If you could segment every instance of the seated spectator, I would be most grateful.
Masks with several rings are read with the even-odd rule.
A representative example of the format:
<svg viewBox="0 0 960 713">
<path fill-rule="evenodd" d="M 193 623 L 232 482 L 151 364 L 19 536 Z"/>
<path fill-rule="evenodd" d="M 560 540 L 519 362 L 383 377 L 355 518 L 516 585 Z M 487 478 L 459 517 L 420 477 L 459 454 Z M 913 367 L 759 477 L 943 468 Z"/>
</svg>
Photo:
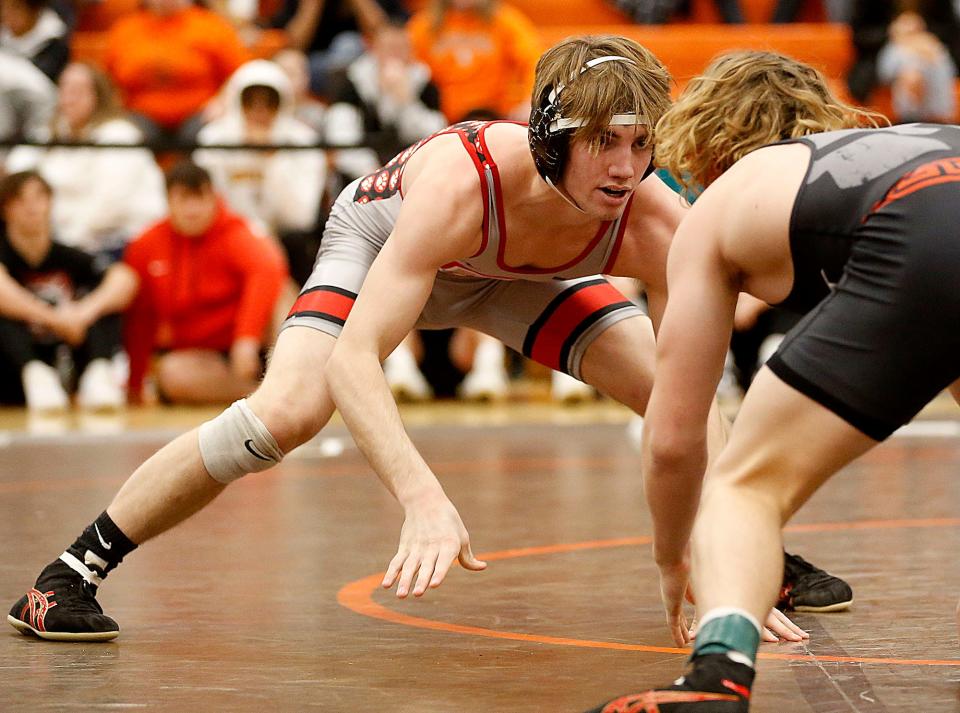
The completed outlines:
<svg viewBox="0 0 960 713">
<path fill-rule="evenodd" d="M 135 114 L 134 118 L 142 127 L 148 141 L 192 141 L 202 121 L 200 114 L 231 74 L 249 58 L 249 54 L 232 25 L 212 11 L 191 4 L 189 0 L 145 0 L 142 8 L 118 20 L 109 32 L 104 60 L 105 66 L 121 93 L 124 105 Z"/>
<path fill-rule="evenodd" d="M 46 76 L 31 63 L 23 58 L 0 49 L 0 141 L 36 140 L 42 137 L 53 113 L 56 102 L 56 87 Z"/>
<path fill-rule="evenodd" d="M 433 0 L 430 6 L 415 15 L 408 26 L 415 56 L 430 68 L 432 80 L 439 88 L 441 109 L 450 122 L 457 122 L 473 110 L 485 109 L 501 116 L 525 121 L 529 116 L 529 99 L 533 84 L 534 69 L 542 50 L 536 28 L 522 13 L 509 5 L 492 0 Z"/>
<path fill-rule="evenodd" d="M 332 144 L 361 144 L 374 148 L 337 151 L 337 167 L 351 179 L 373 172 L 407 147 L 448 125 L 446 118 L 439 108 L 439 95 L 436 85 L 430 80 L 430 68 L 412 58 L 410 40 L 403 25 L 387 22 L 372 39 L 371 48 L 346 69 L 326 117 L 326 140 Z"/>
<path fill-rule="evenodd" d="M 318 242 L 308 239 L 317 233 L 321 200 L 326 176 L 326 158 L 322 150 L 201 150 L 195 151 L 194 160 L 210 172 L 215 187 L 230 207 L 248 220 L 257 232 L 279 238 L 290 251 L 290 260 L 296 279 L 302 283 L 310 274 Z M 242 66 L 229 80 L 221 95 L 225 113 L 199 131 L 199 144 L 289 144 L 303 146 L 316 145 L 320 139 L 316 131 L 294 118 L 292 87 L 283 70 L 270 60 L 255 60 Z M 307 244 L 314 248 L 308 253 Z"/>
<path fill-rule="evenodd" d="M 284 28 L 291 48 L 304 52 L 309 58 L 311 92 L 327 98 L 331 88 L 331 79 L 362 54 L 364 48 L 362 36 L 373 36 L 388 18 L 405 20 L 408 15 L 402 0 L 283 0 L 280 9 L 270 21 L 272 27 Z"/>
<path fill-rule="evenodd" d="M 666 24 L 678 14 L 685 14 L 689 12 L 690 0 L 613 0 L 614 4 L 634 21 L 639 24 Z M 738 0 L 715 0 L 723 22 L 731 24 L 740 24 L 746 22 Z"/>
<path fill-rule="evenodd" d="M 850 22 L 853 0 L 815 0 L 822 3 L 828 22 L 845 23 Z M 812 0 L 778 0 L 774 10 L 773 23 L 787 23 L 796 21 L 805 2 L 809 2 Z"/>
<path fill-rule="evenodd" d="M 52 186 L 56 197 L 53 208 L 53 226 L 59 241 L 113 261 L 119 259 L 123 248 L 132 236 L 163 215 L 165 208 L 162 173 L 148 149 L 108 149 L 53 147 L 48 149 L 22 146 L 11 151 L 5 164 L 8 172 L 32 168 L 38 170 Z M 88 64 L 76 62 L 67 66 L 60 78 L 57 111 L 42 138 L 63 141 L 78 141 L 111 144 L 139 144 L 144 140 L 141 131 L 124 116 L 112 84 L 102 71 Z"/>
<path fill-rule="evenodd" d="M 4 220 L 0 234 L 0 400 L 6 403 L 25 403 L 32 411 L 55 411 L 67 409 L 70 401 L 64 388 L 65 375 L 57 370 L 66 355 L 65 371 L 78 372 L 77 404 L 84 409 L 115 409 L 123 404 L 123 393 L 111 361 L 120 344 L 120 317 L 116 314 L 130 302 L 136 288 L 136 278 L 128 267 L 116 263 L 108 268 L 88 254 L 55 241 L 50 222 L 52 189 L 38 173 L 28 171 L 11 174 L 0 180 L 0 214 Z"/>
<path fill-rule="evenodd" d="M 952 113 L 953 84 L 948 78 L 952 68 L 960 64 L 960 23 L 952 0 L 855 0 L 851 21 L 856 52 L 856 60 L 848 76 L 848 84 L 852 96 L 860 102 L 867 102 L 878 83 L 890 83 L 894 96 L 894 111 L 901 115 L 893 118 L 903 121 L 912 120 L 929 113 L 931 119 L 938 119 L 937 114 Z M 880 62 L 881 51 L 884 55 L 882 77 Z M 948 107 L 943 101 L 952 102 Z"/>
<path fill-rule="evenodd" d="M 172 402 L 200 404 L 224 403 L 240 398 L 254 389 L 262 373 L 264 350 L 272 343 L 271 322 L 288 275 L 281 250 L 274 241 L 255 235 L 243 219 L 229 211 L 214 191 L 210 176 L 202 167 L 183 161 L 168 172 L 166 182 L 170 215 L 129 244 L 123 259 L 139 276 L 139 292 L 127 315 L 124 339 L 130 362 L 129 397 L 136 402 L 142 398 L 144 381 L 154 354 L 158 354 L 153 371 L 159 397 Z"/>
<path fill-rule="evenodd" d="M 306 56 L 302 51 L 290 48 L 285 48 L 272 57 L 273 61 L 283 70 L 291 84 L 292 94 L 293 116 L 313 129 L 322 137 L 325 128 L 326 106 L 315 97 L 310 90 L 309 62 Z"/>
<path fill-rule="evenodd" d="M 30 61 L 53 81 L 57 81 L 69 59 L 69 30 L 66 24 L 56 11 L 50 7 L 47 0 L 0 0 L 0 47 Z"/>
<path fill-rule="evenodd" d="M 957 67 L 946 48 L 935 35 L 927 31 L 926 24 L 921 16 L 914 12 L 904 12 L 896 18 L 889 28 L 889 41 L 881 50 L 877 59 L 877 72 L 879 83 L 891 86 L 895 121 L 902 122 L 924 121 L 952 123 L 956 117 L 956 102 L 954 83 L 957 76 Z"/>
</svg>

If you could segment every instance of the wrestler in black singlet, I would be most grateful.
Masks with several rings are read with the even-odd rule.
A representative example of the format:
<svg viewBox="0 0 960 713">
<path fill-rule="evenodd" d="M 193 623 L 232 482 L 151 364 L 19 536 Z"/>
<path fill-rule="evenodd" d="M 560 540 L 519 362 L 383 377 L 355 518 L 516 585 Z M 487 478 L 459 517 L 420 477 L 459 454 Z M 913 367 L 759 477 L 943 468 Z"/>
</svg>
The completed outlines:
<svg viewBox="0 0 960 713">
<path fill-rule="evenodd" d="M 779 377 L 873 438 L 882 441 L 960 376 L 960 126 L 913 124 L 889 128 L 837 131 L 795 139 L 811 148 L 812 157 L 791 216 L 790 242 L 795 274 L 793 289 L 781 306 L 809 313 L 788 335 L 768 365 Z"/>
</svg>

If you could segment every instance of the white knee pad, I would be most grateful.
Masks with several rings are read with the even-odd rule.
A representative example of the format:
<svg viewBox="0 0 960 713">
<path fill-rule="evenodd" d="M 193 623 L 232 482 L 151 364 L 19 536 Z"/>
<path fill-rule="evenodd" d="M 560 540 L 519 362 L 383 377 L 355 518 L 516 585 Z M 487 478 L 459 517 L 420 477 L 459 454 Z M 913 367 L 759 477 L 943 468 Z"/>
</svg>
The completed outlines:
<svg viewBox="0 0 960 713">
<path fill-rule="evenodd" d="M 199 445 L 204 466 L 212 478 L 226 485 L 247 474 L 263 471 L 279 463 L 284 455 L 268 429 L 247 405 L 245 398 L 235 402 L 218 416 L 199 427 Z"/>
</svg>

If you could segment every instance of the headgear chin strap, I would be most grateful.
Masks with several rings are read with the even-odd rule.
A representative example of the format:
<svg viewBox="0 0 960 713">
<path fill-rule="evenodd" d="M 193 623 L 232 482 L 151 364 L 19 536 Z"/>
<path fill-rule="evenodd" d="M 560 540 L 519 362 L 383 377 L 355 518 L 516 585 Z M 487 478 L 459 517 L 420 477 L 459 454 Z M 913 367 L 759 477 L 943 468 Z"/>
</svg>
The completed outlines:
<svg viewBox="0 0 960 713">
<path fill-rule="evenodd" d="M 556 188 L 562 175 L 569 153 L 570 138 L 574 130 L 586 124 L 586 120 L 563 117 L 561 113 L 560 97 L 566 85 L 560 84 L 556 87 L 545 90 L 538 106 L 532 109 L 528 127 L 528 140 L 537 171 L 548 184 Z M 610 125 L 624 126 L 649 125 L 648 118 L 634 114 L 615 114 L 610 121 Z M 612 61 L 623 61 L 635 65 L 634 60 L 618 55 L 606 55 L 586 61 L 578 75 L 601 64 Z M 652 158 L 641 180 L 645 179 L 654 169 Z"/>
</svg>

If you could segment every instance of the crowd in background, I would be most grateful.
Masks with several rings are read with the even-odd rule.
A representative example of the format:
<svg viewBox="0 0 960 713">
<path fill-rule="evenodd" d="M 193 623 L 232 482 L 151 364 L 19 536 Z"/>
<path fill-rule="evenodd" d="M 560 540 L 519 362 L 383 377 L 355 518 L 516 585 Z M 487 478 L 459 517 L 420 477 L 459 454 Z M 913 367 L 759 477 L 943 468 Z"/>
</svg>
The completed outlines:
<svg viewBox="0 0 960 713">
<path fill-rule="evenodd" d="M 193 403 L 222 403 L 252 390 L 286 309 L 311 270 L 327 209 L 343 185 L 372 172 L 405 147 L 464 118 L 527 120 L 534 67 L 543 47 L 534 24 L 510 3 L 493 0 L 208 0 L 0 0 L 0 203 L 0 403 L 26 403 L 32 410 L 65 410 L 73 399 L 80 407 L 103 409 L 148 399 Z M 850 95 L 864 102 L 878 86 L 890 87 L 896 121 L 956 121 L 955 87 L 960 56 L 960 0 L 823 0 L 826 19 L 851 24 L 856 59 L 848 78 Z M 395 392 L 413 398 L 455 393 L 478 398 L 503 398 L 520 361 L 486 336 L 467 333 L 411 336 L 384 365 Z M 784 326 L 761 306 L 746 306 L 738 319 L 737 374 L 744 385 Z M 71 60 L 71 32 L 107 4 L 115 9 L 98 62 Z M 682 18 L 687 4 L 679 0 L 598 0 L 615 6 L 635 22 L 662 23 Z M 552 386 L 558 399 L 590 398 L 589 388 L 557 375 Z M 772 22 L 797 20 L 805 0 L 778 0 Z M 723 22 L 744 22 L 738 0 L 716 0 Z M 280 29 L 284 42 L 264 53 L 263 36 Z"/>
</svg>

